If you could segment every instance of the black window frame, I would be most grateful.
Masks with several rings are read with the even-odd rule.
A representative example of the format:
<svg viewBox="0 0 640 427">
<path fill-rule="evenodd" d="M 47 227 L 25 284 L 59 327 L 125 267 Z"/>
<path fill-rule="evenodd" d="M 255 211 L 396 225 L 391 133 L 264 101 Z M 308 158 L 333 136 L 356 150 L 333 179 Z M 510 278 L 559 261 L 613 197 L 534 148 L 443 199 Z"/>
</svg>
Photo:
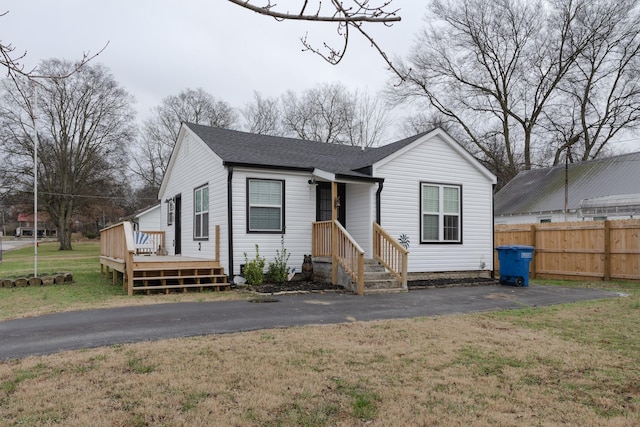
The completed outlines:
<svg viewBox="0 0 640 427">
<path fill-rule="evenodd" d="M 270 178 L 260 178 L 248 177 L 246 180 L 246 230 L 247 234 L 284 234 L 286 228 L 285 225 L 286 212 L 285 205 L 286 207 L 285 198 L 285 180 Z M 280 196 L 280 225 L 279 229 L 251 229 L 251 209 L 258 206 L 251 206 L 250 196 L 251 182 L 276 182 L 280 184 L 281 193 Z"/>
<path fill-rule="evenodd" d="M 419 229 L 420 244 L 463 244 L 463 187 L 461 184 L 421 181 L 419 185 Z M 438 197 L 439 209 L 437 213 L 438 217 L 438 240 L 428 239 L 424 239 L 424 216 L 429 214 L 434 215 L 436 211 L 426 212 L 423 209 L 423 189 L 425 186 L 438 187 Z M 458 210 L 457 214 L 453 215 L 444 211 L 444 188 L 455 188 L 458 192 Z M 446 217 L 451 217 L 454 216 L 458 219 L 457 227 L 458 239 L 446 239 Z"/>
<path fill-rule="evenodd" d="M 208 183 L 195 188 L 193 192 L 193 241 L 209 241 L 209 187 Z M 197 194 L 199 192 L 201 193 L 206 190 L 206 211 L 202 210 L 199 213 L 197 203 L 198 199 Z M 200 200 L 201 201 L 205 200 L 201 195 Z M 200 230 L 200 234 L 198 234 L 198 230 Z"/>
</svg>

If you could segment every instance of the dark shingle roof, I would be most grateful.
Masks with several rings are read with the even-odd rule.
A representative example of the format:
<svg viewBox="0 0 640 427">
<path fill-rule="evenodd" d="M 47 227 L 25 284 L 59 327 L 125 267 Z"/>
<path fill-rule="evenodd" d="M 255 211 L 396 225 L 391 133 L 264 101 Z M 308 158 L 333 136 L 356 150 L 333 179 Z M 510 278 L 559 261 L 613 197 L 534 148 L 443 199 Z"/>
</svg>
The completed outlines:
<svg viewBox="0 0 640 427">
<path fill-rule="evenodd" d="M 415 141 L 425 133 L 421 134 L 394 143 L 377 148 L 364 148 L 289 138 L 255 134 L 239 131 L 186 123 L 184 124 L 203 140 L 207 146 L 221 158 L 226 164 L 245 165 L 264 167 L 311 170 L 315 168 L 340 175 L 358 178 L 371 178 L 365 173 L 358 171 L 369 166 Z"/>
<path fill-rule="evenodd" d="M 638 187 L 640 183 L 640 152 L 571 164 L 568 171 L 569 186 L 568 197 L 568 205 L 571 210 L 577 209 L 583 199 L 607 196 L 638 193 Z M 521 172 L 495 195 L 494 202 L 496 215 L 523 214 L 541 212 L 560 211 L 564 209 L 565 179 L 565 165 L 560 165 L 550 168 L 530 170 Z"/>
</svg>

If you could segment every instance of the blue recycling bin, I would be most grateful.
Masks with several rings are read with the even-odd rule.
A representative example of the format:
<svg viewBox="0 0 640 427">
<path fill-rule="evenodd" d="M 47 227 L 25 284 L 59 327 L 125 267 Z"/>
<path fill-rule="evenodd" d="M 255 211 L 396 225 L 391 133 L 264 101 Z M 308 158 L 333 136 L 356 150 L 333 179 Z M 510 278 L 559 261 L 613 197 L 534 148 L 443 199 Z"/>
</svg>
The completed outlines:
<svg viewBox="0 0 640 427">
<path fill-rule="evenodd" d="M 499 263 L 500 285 L 506 284 L 520 286 L 528 286 L 529 282 L 529 267 L 533 257 L 533 253 L 535 249 L 533 246 L 519 245 L 507 245 L 497 247 Z"/>
</svg>

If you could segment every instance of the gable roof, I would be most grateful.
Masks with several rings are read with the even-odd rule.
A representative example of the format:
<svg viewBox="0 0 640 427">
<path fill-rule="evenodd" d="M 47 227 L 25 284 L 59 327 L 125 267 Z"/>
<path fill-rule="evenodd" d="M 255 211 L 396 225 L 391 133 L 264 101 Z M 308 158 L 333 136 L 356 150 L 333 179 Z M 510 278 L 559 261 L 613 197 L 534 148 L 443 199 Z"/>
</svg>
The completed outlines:
<svg viewBox="0 0 640 427">
<path fill-rule="evenodd" d="M 352 146 L 249 133 L 240 131 L 218 128 L 188 123 L 183 124 L 194 132 L 200 139 L 228 165 L 293 169 L 311 171 L 318 169 L 345 177 L 364 179 L 374 179 L 364 169 L 385 157 L 403 148 L 429 132 L 419 134 L 388 145 L 376 148 L 364 148 Z"/>
<path fill-rule="evenodd" d="M 568 206 L 570 210 L 578 209 L 582 200 L 599 197 L 631 194 L 638 193 L 638 183 L 640 183 L 640 152 L 601 159 L 570 164 L 568 170 Z M 560 211 L 564 210 L 565 180 L 565 165 L 548 168 L 522 171 L 494 196 L 495 215 L 523 214 Z"/>
</svg>

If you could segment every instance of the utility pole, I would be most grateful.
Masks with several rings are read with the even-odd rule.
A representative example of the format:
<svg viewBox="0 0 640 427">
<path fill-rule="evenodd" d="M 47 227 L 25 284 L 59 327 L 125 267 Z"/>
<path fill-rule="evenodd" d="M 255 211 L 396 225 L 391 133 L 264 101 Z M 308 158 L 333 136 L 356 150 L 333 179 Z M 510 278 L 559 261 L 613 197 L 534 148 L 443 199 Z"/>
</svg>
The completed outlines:
<svg viewBox="0 0 640 427">
<path fill-rule="evenodd" d="M 565 158 L 565 183 L 564 206 L 564 222 L 567 222 L 568 218 L 568 171 L 570 152 L 570 145 L 567 145 L 567 150 Z"/>
<path fill-rule="evenodd" d="M 38 277 L 38 151 L 39 147 L 38 140 L 39 136 L 38 135 L 35 112 L 37 107 L 37 83 L 32 81 L 31 83 L 33 100 L 30 109 L 30 114 L 33 127 L 34 149 L 34 225 L 34 277 Z"/>
</svg>

